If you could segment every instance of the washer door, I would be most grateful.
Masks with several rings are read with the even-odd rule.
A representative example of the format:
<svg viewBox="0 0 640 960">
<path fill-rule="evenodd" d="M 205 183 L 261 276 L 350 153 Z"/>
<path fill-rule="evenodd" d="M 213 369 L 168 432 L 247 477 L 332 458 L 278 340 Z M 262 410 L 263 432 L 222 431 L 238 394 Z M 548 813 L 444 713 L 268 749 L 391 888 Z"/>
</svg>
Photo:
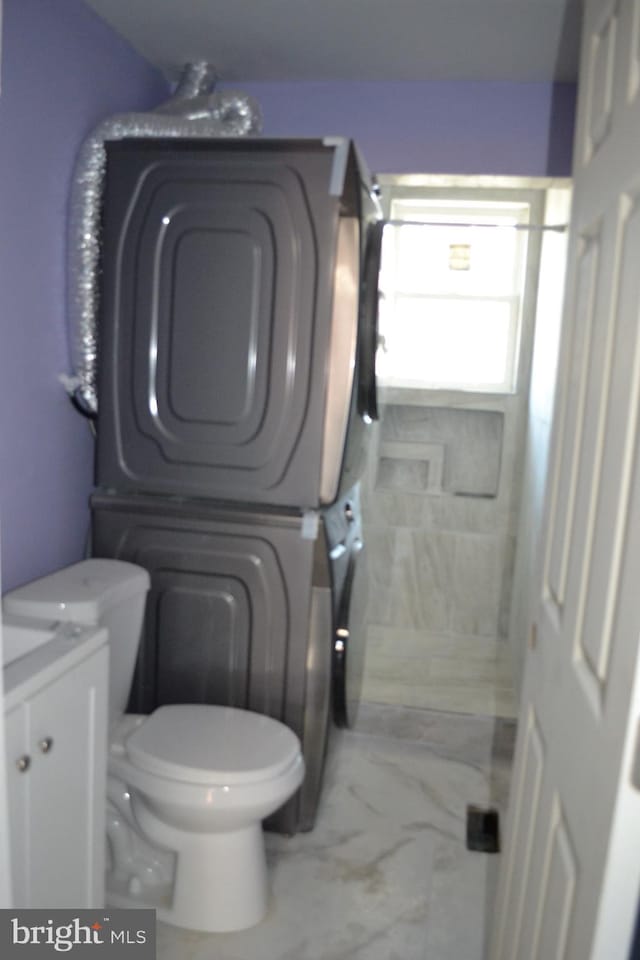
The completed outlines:
<svg viewBox="0 0 640 960">
<path fill-rule="evenodd" d="M 333 661 L 332 668 L 334 721 L 338 727 L 350 727 L 354 725 L 360 700 L 364 667 L 366 636 L 365 616 L 368 590 L 367 581 L 366 558 L 363 541 L 359 536 L 352 541 L 347 572 L 338 604 L 333 643 Z"/>
</svg>

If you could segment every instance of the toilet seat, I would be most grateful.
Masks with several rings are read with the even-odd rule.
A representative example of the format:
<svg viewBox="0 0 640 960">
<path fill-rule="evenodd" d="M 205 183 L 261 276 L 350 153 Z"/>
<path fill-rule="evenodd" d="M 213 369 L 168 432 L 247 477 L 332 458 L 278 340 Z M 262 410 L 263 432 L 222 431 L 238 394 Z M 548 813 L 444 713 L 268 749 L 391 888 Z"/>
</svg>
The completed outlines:
<svg viewBox="0 0 640 960">
<path fill-rule="evenodd" d="M 216 784 L 239 785 L 274 779 L 284 772 L 299 756 L 299 742 L 295 734 L 281 723 L 266 716 L 229 707 L 197 704 L 174 704 L 160 707 L 127 737 L 125 745 L 128 756 L 139 769 L 172 780 L 196 784 Z"/>
</svg>

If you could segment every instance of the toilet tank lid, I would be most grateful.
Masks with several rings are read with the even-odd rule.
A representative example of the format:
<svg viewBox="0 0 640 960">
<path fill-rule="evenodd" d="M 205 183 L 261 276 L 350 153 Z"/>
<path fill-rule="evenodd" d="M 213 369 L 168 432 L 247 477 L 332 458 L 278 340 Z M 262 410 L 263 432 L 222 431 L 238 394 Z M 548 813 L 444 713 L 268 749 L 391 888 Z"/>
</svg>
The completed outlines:
<svg viewBox="0 0 640 960">
<path fill-rule="evenodd" d="M 108 609 L 134 595 L 148 592 L 150 580 L 148 572 L 139 566 L 123 561 L 107 559 L 88 559 L 31 582 L 6 594 L 2 602 L 4 611 L 15 615 L 87 623 L 97 623 Z"/>
</svg>

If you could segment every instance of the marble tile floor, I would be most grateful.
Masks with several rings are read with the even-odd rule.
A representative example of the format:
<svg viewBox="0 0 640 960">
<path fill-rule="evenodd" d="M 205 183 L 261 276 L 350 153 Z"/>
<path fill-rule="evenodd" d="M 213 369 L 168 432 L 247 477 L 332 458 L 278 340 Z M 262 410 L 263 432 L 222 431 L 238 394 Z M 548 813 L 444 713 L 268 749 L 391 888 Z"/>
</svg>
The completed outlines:
<svg viewBox="0 0 640 960">
<path fill-rule="evenodd" d="M 234 934 L 200 934 L 158 924 L 158 960 L 445 960 L 483 960 L 499 856 L 468 852 L 465 847 L 466 804 L 495 805 L 503 811 L 508 791 L 513 728 L 486 718 L 465 718 L 363 704 L 357 731 L 336 732 L 330 748 L 322 804 L 314 831 L 289 838 L 266 834 L 271 886 L 271 902 L 267 918 L 255 928 Z"/>
<path fill-rule="evenodd" d="M 489 637 L 469 637 L 443 636 L 420 630 L 370 626 L 367 632 L 367 650 L 363 691 L 367 701 L 431 710 L 508 718 L 517 717 L 517 702 L 512 681 L 512 667 L 507 642 Z"/>
</svg>

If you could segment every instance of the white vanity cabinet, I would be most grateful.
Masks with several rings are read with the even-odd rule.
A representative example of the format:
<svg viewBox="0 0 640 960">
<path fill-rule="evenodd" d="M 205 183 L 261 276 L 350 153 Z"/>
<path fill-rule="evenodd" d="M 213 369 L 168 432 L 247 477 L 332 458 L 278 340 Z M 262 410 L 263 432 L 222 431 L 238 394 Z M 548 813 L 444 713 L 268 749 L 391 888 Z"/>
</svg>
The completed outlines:
<svg viewBox="0 0 640 960">
<path fill-rule="evenodd" d="M 102 629 L 87 629 L 71 624 L 52 626 L 49 639 L 32 652 L 4 666 L 6 746 L 13 904 L 17 907 L 95 907 L 104 903 L 104 871 L 108 665 L 107 633 Z M 12 628 L 5 623 L 4 632 Z"/>
</svg>

